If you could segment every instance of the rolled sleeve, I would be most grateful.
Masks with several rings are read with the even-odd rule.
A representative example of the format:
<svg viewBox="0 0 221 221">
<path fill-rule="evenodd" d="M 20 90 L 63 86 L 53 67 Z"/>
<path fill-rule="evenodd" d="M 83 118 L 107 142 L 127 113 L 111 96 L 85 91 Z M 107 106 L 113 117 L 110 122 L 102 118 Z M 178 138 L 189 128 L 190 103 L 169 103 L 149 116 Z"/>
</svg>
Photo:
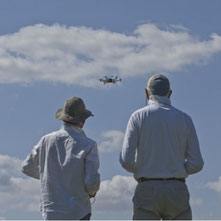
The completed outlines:
<svg viewBox="0 0 221 221">
<path fill-rule="evenodd" d="M 88 193 L 88 194 L 93 195 L 99 190 L 100 184 L 100 174 L 98 173 L 99 165 L 99 159 L 97 145 L 96 143 L 93 148 L 87 154 L 85 158 L 85 186 Z"/>
<path fill-rule="evenodd" d="M 38 144 L 34 147 L 31 153 L 30 153 L 22 164 L 22 172 L 27 175 L 31 177 L 36 179 L 40 179 L 39 166 L 39 150 L 41 146 L 43 141 L 41 139 Z"/>
<path fill-rule="evenodd" d="M 120 156 L 120 162 L 123 168 L 129 172 L 134 173 L 136 169 L 135 157 L 136 155 L 136 150 L 138 143 L 138 130 L 136 122 L 136 118 L 134 114 L 130 117 L 126 130 L 122 147 L 122 150 Z"/>
<path fill-rule="evenodd" d="M 199 143 L 195 128 L 191 118 L 189 116 L 188 125 L 188 129 L 189 127 L 188 133 L 187 144 L 186 155 L 186 159 L 185 164 L 186 172 L 190 175 L 198 172 L 201 171 L 204 165 L 204 162 L 201 154 L 200 149 Z"/>
</svg>

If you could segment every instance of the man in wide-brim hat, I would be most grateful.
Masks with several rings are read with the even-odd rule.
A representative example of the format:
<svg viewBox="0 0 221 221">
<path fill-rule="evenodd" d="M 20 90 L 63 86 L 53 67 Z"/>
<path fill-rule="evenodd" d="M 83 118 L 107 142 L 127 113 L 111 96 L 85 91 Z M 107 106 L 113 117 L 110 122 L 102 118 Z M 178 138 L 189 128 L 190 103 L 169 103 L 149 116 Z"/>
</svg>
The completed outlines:
<svg viewBox="0 0 221 221">
<path fill-rule="evenodd" d="M 41 186 L 41 210 L 44 220 L 65 220 L 70 219 L 74 220 L 85 219 L 90 219 L 91 213 L 91 209 L 90 198 L 95 196 L 100 184 L 100 176 L 98 172 L 99 162 L 97 146 L 96 142 L 87 137 L 82 129 L 87 118 L 94 115 L 88 110 L 87 110 L 82 99 L 77 97 L 74 97 L 67 100 L 64 105 L 64 108 L 60 108 L 56 113 L 56 119 L 63 120 L 64 124 L 60 130 L 53 132 L 42 137 L 31 153 L 23 163 L 23 172 L 29 176 L 40 180 Z"/>
</svg>

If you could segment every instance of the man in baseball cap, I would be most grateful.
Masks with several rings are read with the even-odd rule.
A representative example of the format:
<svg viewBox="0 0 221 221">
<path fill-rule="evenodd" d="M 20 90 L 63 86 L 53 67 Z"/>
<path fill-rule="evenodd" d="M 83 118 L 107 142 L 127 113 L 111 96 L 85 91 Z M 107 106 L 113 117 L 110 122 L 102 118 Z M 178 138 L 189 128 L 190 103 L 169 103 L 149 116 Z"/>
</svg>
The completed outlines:
<svg viewBox="0 0 221 221">
<path fill-rule="evenodd" d="M 29 176 L 40 180 L 41 186 L 41 210 L 44 220 L 74 220 L 85 219 L 89 220 L 91 215 L 91 209 L 90 198 L 95 196 L 100 184 L 100 176 L 98 172 L 99 162 L 97 146 L 96 142 L 88 138 L 82 129 L 87 118 L 94 115 L 88 110 L 87 110 L 82 99 L 78 97 L 74 97 L 67 100 L 64 105 L 64 108 L 60 108 L 56 113 L 56 119 L 64 121 L 64 124 L 60 130 L 53 132 L 42 137 L 31 153 L 22 164 L 23 172 Z"/>
<path fill-rule="evenodd" d="M 156 74 L 149 79 L 145 89 L 148 102 L 147 106 L 134 112 L 131 116 L 128 123 L 123 143 L 122 151 L 120 155 L 120 162 L 123 168 L 132 173 L 138 182 L 133 199 L 133 220 L 175 219 L 188 220 L 192 219 L 191 209 L 189 202 L 189 194 L 185 180 L 187 176 L 199 172 L 203 167 L 203 161 L 196 132 L 190 116 L 172 106 L 170 101 L 170 97 L 172 93 L 169 80 L 164 75 Z"/>
</svg>

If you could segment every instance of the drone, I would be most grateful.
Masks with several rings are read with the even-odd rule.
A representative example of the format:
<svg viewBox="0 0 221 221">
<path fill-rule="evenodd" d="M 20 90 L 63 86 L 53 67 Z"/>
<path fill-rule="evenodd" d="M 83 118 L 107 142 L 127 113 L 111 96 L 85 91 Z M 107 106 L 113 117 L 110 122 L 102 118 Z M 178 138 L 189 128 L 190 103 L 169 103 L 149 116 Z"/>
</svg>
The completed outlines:
<svg viewBox="0 0 221 221">
<path fill-rule="evenodd" d="M 99 81 L 104 83 L 104 85 L 107 84 L 109 85 L 110 83 L 115 84 L 118 82 L 121 82 L 123 80 L 117 76 L 113 77 L 114 76 L 110 77 L 105 76 L 105 77 L 100 79 L 101 80 Z"/>
</svg>

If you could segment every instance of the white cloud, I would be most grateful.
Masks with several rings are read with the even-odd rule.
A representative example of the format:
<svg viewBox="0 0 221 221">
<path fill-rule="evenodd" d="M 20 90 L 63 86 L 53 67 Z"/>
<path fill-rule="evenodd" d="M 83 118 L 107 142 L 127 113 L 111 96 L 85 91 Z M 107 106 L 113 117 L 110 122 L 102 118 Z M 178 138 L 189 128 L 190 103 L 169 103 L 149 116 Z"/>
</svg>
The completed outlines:
<svg viewBox="0 0 221 221">
<path fill-rule="evenodd" d="M 219 177 L 217 182 L 208 182 L 206 186 L 207 187 L 210 189 L 214 190 L 219 193 L 221 193 L 221 177 Z"/>
<path fill-rule="evenodd" d="M 19 209 L 31 212 L 39 211 L 40 194 L 40 190 L 39 181 L 29 178 L 24 179 L 21 170 L 21 165 L 22 161 L 16 158 L 4 155 L 0 155 L 0 207 L 2 213 L 6 213 L 14 210 Z"/>
<path fill-rule="evenodd" d="M 221 36 L 217 34 L 211 34 L 209 40 L 201 41 L 196 37 L 190 35 L 185 27 L 178 25 L 172 27 L 175 29 L 168 28 L 168 30 L 158 28 L 156 25 L 148 23 L 139 26 L 129 35 L 109 31 L 100 29 L 96 30 L 85 27 L 66 27 L 57 24 L 50 26 L 40 24 L 32 26 L 25 27 L 13 34 L 4 35 L 0 36 L 0 83 L 30 83 L 38 81 L 56 82 L 68 84 L 76 84 L 91 87 L 97 86 L 99 77 L 106 73 L 118 73 L 123 77 L 130 77 L 140 76 L 154 72 L 172 72 L 182 69 L 185 65 L 197 64 L 201 62 L 205 62 L 213 55 L 221 51 Z"/>
<path fill-rule="evenodd" d="M 0 155 L 0 172 L 3 173 L 9 172 L 11 175 L 11 173 L 16 174 L 18 173 L 18 168 L 22 166 L 21 165 L 22 161 L 21 160 L 14 157 L 11 157 L 7 155 Z"/>
<path fill-rule="evenodd" d="M 203 204 L 203 200 L 199 198 L 194 198 L 190 197 L 190 202 L 191 206 L 201 206 Z"/>
<path fill-rule="evenodd" d="M 8 188 L 11 184 L 11 176 L 18 177 L 20 172 L 19 170 L 21 167 L 21 160 L 17 159 L 18 158 L 13 158 L 9 156 L 5 155 L 0 155 L 0 190 L 6 188 Z"/>
<path fill-rule="evenodd" d="M 103 133 L 101 135 L 104 139 L 98 146 L 99 151 L 104 152 L 112 152 L 117 151 L 121 149 L 124 135 L 124 133 L 120 131 L 116 130 L 111 130 Z"/>
<path fill-rule="evenodd" d="M 111 211 L 121 211 L 129 209 L 130 211 L 132 208 L 132 198 L 134 194 L 135 188 L 137 183 L 133 177 L 117 175 L 110 180 L 106 180 L 101 182 L 101 186 L 99 191 L 96 197 L 96 201 L 94 205 L 94 210 L 99 211 L 106 211 L 104 210 Z"/>
</svg>

